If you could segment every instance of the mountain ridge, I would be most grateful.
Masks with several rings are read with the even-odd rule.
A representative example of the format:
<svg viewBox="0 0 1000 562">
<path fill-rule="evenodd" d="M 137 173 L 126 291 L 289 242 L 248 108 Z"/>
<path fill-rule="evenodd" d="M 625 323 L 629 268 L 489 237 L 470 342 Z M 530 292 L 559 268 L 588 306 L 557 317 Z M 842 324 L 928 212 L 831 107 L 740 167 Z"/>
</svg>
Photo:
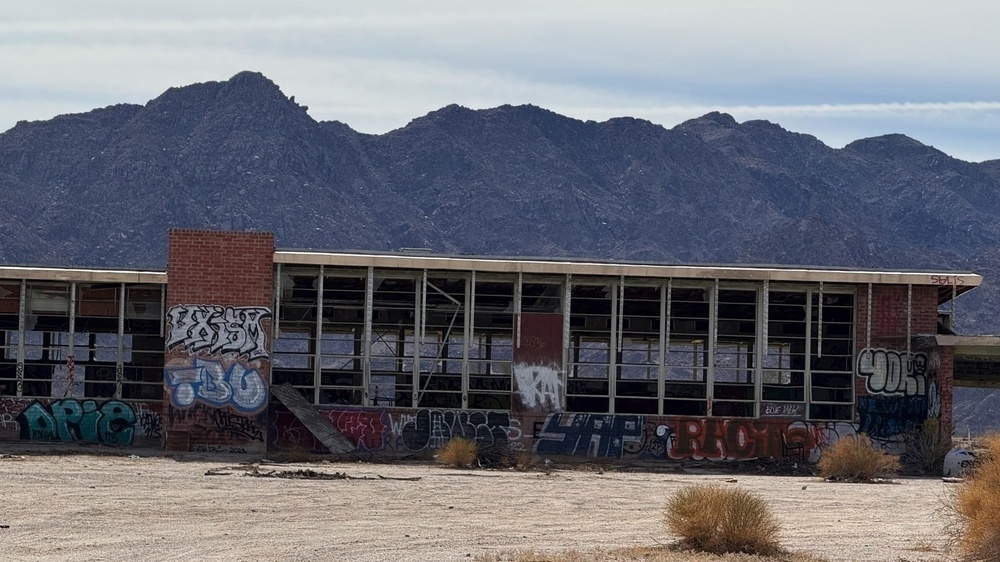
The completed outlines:
<svg viewBox="0 0 1000 562">
<path fill-rule="evenodd" d="M 227 80 L 170 88 L 144 105 L 119 104 L 44 121 L 22 121 L 0 135 L 0 237 L 0 263 L 161 269 L 165 261 L 166 230 L 174 227 L 265 230 L 274 232 L 279 247 L 374 251 L 424 246 L 445 254 L 571 257 L 669 263 L 817 265 L 830 267 L 976 270 L 986 276 L 983 286 L 960 300 L 960 331 L 1000 331 L 994 311 L 1000 309 L 1000 159 L 977 163 L 961 161 L 907 136 L 893 133 L 851 142 L 843 148 L 831 148 L 815 137 L 763 120 L 740 121 L 716 111 L 667 128 L 639 118 L 619 117 L 600 122 L 574 119 L 528 103 L 477 110 L 453 104 L 412 119 L 406 126 L 378 135 L 359 133 L 342 121 L 318 121 L 262 73 L 244 71 Z M 956 419 L 967 419 L 956 405 Z"/>
</svg>

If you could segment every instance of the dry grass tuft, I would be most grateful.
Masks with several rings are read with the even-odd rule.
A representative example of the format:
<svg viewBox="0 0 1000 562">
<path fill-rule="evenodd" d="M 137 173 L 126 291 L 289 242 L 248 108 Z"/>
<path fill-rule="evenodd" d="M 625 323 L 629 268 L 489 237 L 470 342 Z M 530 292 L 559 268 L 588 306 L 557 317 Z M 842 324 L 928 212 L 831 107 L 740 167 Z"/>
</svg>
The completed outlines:
<svg viewBox="0 0 1000 562">
<path fill-rule="evenodd" d="M 957 540 L 964 552 L 974 559 L 989 562 L 1000 562 L 1000 502 L 1000 433 L 985 439 L 985 451 L 979 454 L 980 461 L 975 469 L 969 473 L 957 493 L 954 506 L 960 525 L 960 535 Z"/>
<path fill-rule="evenodd" d="M 669 531 L 681 537 L 683 545 L 697 550 L 714 553 L 738 552 L 751 554 L 774 555 L 782 552 L 777 537 L 781 526 L 762 498 L 748 491 L 738 488 L 725 488 L 715 485 L 698 485 L 679 490 L 668 501 L 665 514 L 665 522 Z"/>
<path fill-rule="evenodd" d="M 471 466 L 477 459 L 477 443 L 472 440 L 459 437 L 453 437 L 438 452 L 436 459 L 437 463 L 458 468 L 466 468 Z"/>
<path fill-rule="evenodd" d="M 824 451 L 818 465 L 820 476 L 829 480 L 860 482 L 867 482 L 879 477 L 891 476 L 899 471 L 900 465 L 898 457 L 887 454 L 874 448 L 870 439 L 866 435 L 860 434 L 855 438 L 847 438 L 839 440 L 831 447 Z"/>
<path fill-rule="evenodd" d="M 952 448 L 952 440 L 950 436 L 942 435 L 940 420 L 936 417 L 930 417 L 925 420 L 921 426 L 907 435 L 906 442 L 906 450 L 901 461 L 908 467 L 922 474 L 936 476 L 941 474 L 945 457 Z"/>
</svg>

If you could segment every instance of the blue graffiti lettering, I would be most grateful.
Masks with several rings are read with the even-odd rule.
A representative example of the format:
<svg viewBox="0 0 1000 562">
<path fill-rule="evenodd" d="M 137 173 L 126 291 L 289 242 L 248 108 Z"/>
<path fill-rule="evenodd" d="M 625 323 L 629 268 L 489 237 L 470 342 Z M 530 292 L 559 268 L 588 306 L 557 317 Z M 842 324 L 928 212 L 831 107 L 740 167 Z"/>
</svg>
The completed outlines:
<svg viewBox="0 0 1000 562">
<path fill-rule="evenodd" d="M 165 379 L 171 391 L 171 403 L 178 408 L 185 408 L 193 405 L 196 400 L 217 407 L 230 405 L 239 411 L 247 413 L 258 412 L 266 406 L 268 395 L 267 385 L 257 370 L 253 368 L 249 368 L 238 362 L 231 363 L 227 368 L 219 361 L 194 358 L 191 367 L 178 367 L 165 369 Z"/>
<path fill-rule="evenodd" d="M 63 399 L 51 402 L 47 406 L 36 400 L 21 412 L 17 418 L 20 428 L 20 438 L 24 440 L 59 441 L 69 442 L 80 441 L 117 445 L 128 445 L 132 443 L 136 418 L 134 411 L 129 405 L 117 400 L 110 400 L 100 405 L 94 400 Z"/>
</svg>

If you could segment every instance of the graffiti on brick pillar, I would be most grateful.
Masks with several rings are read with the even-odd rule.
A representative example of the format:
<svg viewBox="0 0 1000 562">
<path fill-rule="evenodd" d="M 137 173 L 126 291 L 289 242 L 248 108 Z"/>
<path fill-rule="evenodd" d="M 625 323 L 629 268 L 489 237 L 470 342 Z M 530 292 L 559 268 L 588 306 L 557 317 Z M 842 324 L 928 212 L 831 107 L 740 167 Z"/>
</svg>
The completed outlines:
<svg viewBox="0 0 1000 562">
<path fill-rule="evenodd" d="M 857 406 L 859 418 L 858 431 L 868 435 L 873 438 L 888 439 L 903 435 L 918 428 L 927 417 L 927 398 L 923 396 L 874 396 L 870 395 L 857 397 Z"/>
<path fill-rule="evenodd" d="M 210 414 L 218 435 L 231 438 L 258 441 L 263 441 L 263 433 L 257 424 L 255 420 L 245 416 L 232 413 L 224 409 L 215 409 Z"/>
<path fill-rule="evenodd" d="M 638 415 L 617 415 L 557 413 L 549 415 L 545 421 L 536 444 L 536 451 L 540 454 L 557 454 L 620 458 L 627 441 L 640 442 L 643 436 L 643 417 Z"/>
<path fill-rule="evenodd" d="M 941 411 L 941 398 L 938 392 L 937 381 L 931 380 L 928 385 L 927 400 L 927 417 L 940 417 Z"/>
<path fill-rule="evenodd" d="M 912 396 L 925 396 L 927 392 L 928 366 L 928 356 L 924 353 L 910 353 L 884 349 L 865 348 L 858 354 L 857 373 L 865 378 L 868 394 Z"/>
<path fill-rule="evenodd" d="M 523 404 L 528 409 L 540 409 L 546 411 L 560 410 L 560 394 L 562 383 L 559 370 L 549 366 L 522 364 L 518 364 L 513 367 L 515 382 Z"/>
<path fill-rule="evenodd" d="M 412 451 L 440 448 L 453 437 L 460 437 L 473 440 L 485 445 L 509 446 L 508 429 L 511 425 L 510 415 L 506 412 L 490 412 L 468 411 L 438 410 L 425 409 L 419 411 L 410 419 L 404 421 L 399 433 L 406 449 Z"/>
<path fill-rule="evenodd" d="M 132 443 L 136 418 L 134 411 L 128 404 L 117 400 L 111 400 L 100 404 L 94 400 L 63 399 L 50 402 L 46 404 L 36 400 L 23 410 L 17 417 L 21 440 L 50 441 L 81 441 L 117 445 L 128 445 Z"/>
<path fill-rule="evenodd" d="M 245 357 L 250 361 L 268 357 L 265 341 L 266 332 L 261 325 L 262 321 L 272 315 L 267 307 L 238 307 L 211 305 L 178 305 L 170 308 L 167 314 L 169 325 L 169 334 L 166 343 L 167 349 L 181 348 L 192 353 L 206 351 L 211 355 L 220 355 L 230 353 Z"/>
<path fill-rule="evenodd" d="M 229 405 L 241 412 L 248 413 L 257 412 L 265 408 L 268 398 L 267 384 L 257 369 L 237 361 L 227 362 L 220 360 L 212 360 L 194 357 L 189 366 L 173 366 L 165 368 L 165 379 L 167 387 L 171 390 L 171 404 L 177 408 L 187 408 L 197 401 L 213 406 L 220 407 Z"/>
</svg>

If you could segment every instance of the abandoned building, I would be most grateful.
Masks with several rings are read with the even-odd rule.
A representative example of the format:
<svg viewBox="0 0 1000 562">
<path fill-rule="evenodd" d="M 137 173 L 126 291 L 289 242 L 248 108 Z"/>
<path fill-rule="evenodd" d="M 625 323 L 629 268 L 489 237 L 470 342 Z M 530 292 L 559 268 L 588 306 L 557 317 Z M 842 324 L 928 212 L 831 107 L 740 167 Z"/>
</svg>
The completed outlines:
<svg viewBox="0 0 1000 562">
<path fill-rule="evenodd" d="M 208 452 L 260 453 L 277 450 L 393 455 L 429 454 L 455 436 L 539 454 L 667 460 L 789 457 L 814 460 L 835 440 L 863 432 L 886 449 L 898 448 L 907 434 L 932 417 L 950 432 L 953 386 L 982 384 L 1000 370 L 1000 337 L 954 335 L 950 329 L 960 295 L 979 286 L 982 277 L 970 272 L 855 271 L 799 267 L 689 266 L 566 260 L 443 256 L 422 252 L 383 254 L 277 251 L 268 232 L 170 231 L 167 272 L 0 267 L 0 440 L 78 441 Z"/>
</svg>

